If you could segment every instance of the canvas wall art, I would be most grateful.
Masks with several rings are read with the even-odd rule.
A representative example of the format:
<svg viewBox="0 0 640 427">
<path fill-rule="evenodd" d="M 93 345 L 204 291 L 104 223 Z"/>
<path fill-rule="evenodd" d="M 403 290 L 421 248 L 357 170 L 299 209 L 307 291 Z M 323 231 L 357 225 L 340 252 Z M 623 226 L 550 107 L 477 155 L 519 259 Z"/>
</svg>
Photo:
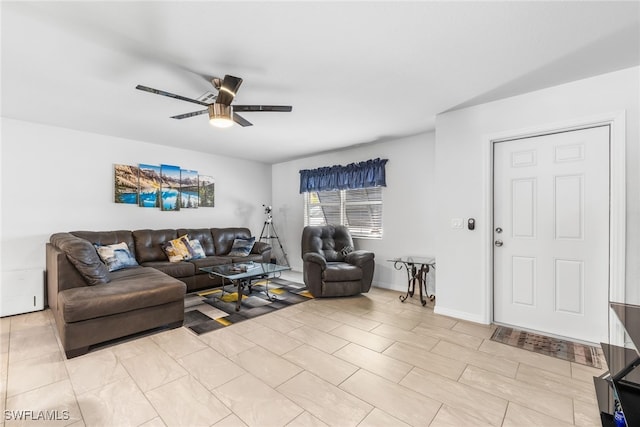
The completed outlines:
<svg viewBox="0 0 640 427">
<path fill-rule="evenodd" d="M 161 175 L 161 167 L 157 165 L 139 164 L 139 207 L 151 207 L 160 208 Z"/>
<path fill-rule="evenodd" d="M 199 175 L 199 207 L 215 207 L 215 186 L 214 182 L 213 177 L 203 175 Z"/>
<path fill-rule="evenodd" d="M 213 177 L 205 175 L 199 175 L 197 170 L 183 169 L 179 166 L 162 164 L 161 165 L 141 164 L 137 166 L 114 164 L 114 202 L 124 204 L 137 204 L 141 207 L 152 208 L 159 208 L 164 211 L 176 211 L 182 209 L 192 209 L 202 207 L 215 207 L 215 186 Z"/>
<path fill-rule="evenodd" d="M 180 210 L 180 202 L 179 198 L 180 192 L 180 167 L 169 165 L 161 165 L 161 210 L 166 211 L 175 211 Z"/>
<path fill-rule="evenodd" d="M 138 167 L 129 165 L 115 164 L 114 167 L 114 200 L 116 203 L 131 204 L 138 204 Z"/>
<path fill-rule="evenodd" d="M 181 169 L 180 191 L 181 193 L 180 202 L 181 208 L 198 208 L 199 204 L 198 185 L 198 172 L 193 170 L 189 170 Z"/>
</svg>

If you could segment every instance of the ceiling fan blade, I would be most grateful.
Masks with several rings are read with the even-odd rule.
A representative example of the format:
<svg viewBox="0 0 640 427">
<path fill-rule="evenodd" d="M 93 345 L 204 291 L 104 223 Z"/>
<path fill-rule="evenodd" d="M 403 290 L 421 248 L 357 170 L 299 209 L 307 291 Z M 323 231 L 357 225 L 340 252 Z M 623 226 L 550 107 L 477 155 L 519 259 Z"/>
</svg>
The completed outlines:
<svg viewBox="0 0 640 427">
<path fill-rule="evenodd" d="M 240 78 L 229 75 L 225 75 L 219 90 L 218 97 L 216 101 L 218 103 L 226 105 L 230 105 L 234 98 L 241 85 L 243 80 Z"/>
<path fill-rule="evenodd" d="M 136 85 L 136 89 L 160 95 L 177 99 L 205 106 L 208 106 L 209 104 L 196 100 L 178 95 L 168 92 L 148 87 L 141 85 Z"/>
<path fill-rule="evenodd" d="M 192 117 L 200 115 L 205 114 L 209 111 L 207 110 L 203 110 L 199 111 L 181 114 L 180 115 L 172 116 L 169 118 L 178 119 L 183 119 Z"/>
<path fill-rule="evenodd" d="M 253 126 L 253 124 L 241 116 L 234 112 L 233 115 L 233 120 L 241 126 L 243 127 L 252 126 Z"/>
<path fill-rule="evenodd" d="M 233 105 L 234 111 L 251 112 L 263 111 L 284 112 L 292 112 L 292 106 L 286 106 L 264 105 Z"/>
</svg>

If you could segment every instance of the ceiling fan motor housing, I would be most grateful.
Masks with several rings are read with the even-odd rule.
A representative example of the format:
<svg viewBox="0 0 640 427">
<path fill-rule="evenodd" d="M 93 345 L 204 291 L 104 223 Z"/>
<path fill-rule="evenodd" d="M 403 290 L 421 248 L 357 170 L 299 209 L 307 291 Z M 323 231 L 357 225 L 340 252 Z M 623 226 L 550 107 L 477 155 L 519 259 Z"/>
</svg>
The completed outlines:
<svg viewBox="0 0 640 427">
<path fill-rule="evenodd" d="M 208 105 L 208 110 L 210 122 L 213 126 L 220 127 L 228 127 L 233 125 L 233 110 L 231 106 L 217 103 Z"/>
</svg>

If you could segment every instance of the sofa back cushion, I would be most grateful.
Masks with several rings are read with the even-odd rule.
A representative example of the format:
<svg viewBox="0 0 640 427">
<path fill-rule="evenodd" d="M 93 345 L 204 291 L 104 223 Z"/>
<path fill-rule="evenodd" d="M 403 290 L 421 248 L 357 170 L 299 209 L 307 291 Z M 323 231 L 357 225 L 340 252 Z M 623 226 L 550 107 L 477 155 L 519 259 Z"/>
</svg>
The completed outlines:
<svg viewBox="0 0 640 427">
<path fill-rule="evenodd" d="M 110 281 L 108 269 L 100 259 L 94 246 L 89 241 L 69 233 L 55 233 L 50 238 L 50 243 L 65 253 L 69 261 L 74 265 L 88 285 L 94 285 L 106 283 Z"/>
<path fill-rule="evenodd" d="M 138 263 L 142 263 L 156 261 L 167 261 L 167 257 L 162 248 L 163 244 L 178 237 L 176 229 L 151 230 L 147 228 L 142 230 L 136 230 L 132 232 L 133 237 L 135 244 L 135 252 Z"/>
<path fill-rule="evenodd" d="M 117 230 L 115 231 L 72 231 L 71 234 L 84 239 L 95 245 L 102 246 L 117 244 L 124 242 L 128 245 L 129 251 L 134 258 L 136 257 L 134 241 L 131 230 Z"/>
<path fill-rule="evenodd" d="M 249 239 L 252 237 L 249 228 L 212 228 L 211 232 L 213 239 L 216 255 L 226 255 L 231 251 L 235 238 L 244 239 Z"/>
<path fill-rule="evenodd" d="M 353 241 L 347 228 L 343 226 L 325 225 L 327 226 L 308 226 L 303 229 L 302 240 L 301 244 L 302 248 L 302 255 L 308 252 L 317 253 L 321 255 L 329 262 L 343 261 L 347 253 L 353 250 Z"/>
<path fill-rule="evenodd" d="M 202 247 L 206 256 L 212 256 L 216 254 L 215 249 L 213 238 L 211 233 L 211 229 L 207 228 L 195 229 L 186 229 L 182 228 L 177 230 L 178 236 L 188 235 L 190 240 L 198 240 Z"/>
</svg>

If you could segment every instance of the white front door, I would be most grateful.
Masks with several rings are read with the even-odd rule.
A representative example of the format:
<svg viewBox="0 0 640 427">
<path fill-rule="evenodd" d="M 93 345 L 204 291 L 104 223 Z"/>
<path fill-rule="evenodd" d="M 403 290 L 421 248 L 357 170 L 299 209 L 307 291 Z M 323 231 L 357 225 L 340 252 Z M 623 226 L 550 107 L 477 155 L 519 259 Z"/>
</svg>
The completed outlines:
<svg viewBox="0 0 640 427">
<path fill-rule="evenodd" d="M 594 343 L 608 340 L 609 242 L 609 164 L 610 126 L 600 126 L 591 128 L 494 143 L 494 322 Z"/>
</svg>

